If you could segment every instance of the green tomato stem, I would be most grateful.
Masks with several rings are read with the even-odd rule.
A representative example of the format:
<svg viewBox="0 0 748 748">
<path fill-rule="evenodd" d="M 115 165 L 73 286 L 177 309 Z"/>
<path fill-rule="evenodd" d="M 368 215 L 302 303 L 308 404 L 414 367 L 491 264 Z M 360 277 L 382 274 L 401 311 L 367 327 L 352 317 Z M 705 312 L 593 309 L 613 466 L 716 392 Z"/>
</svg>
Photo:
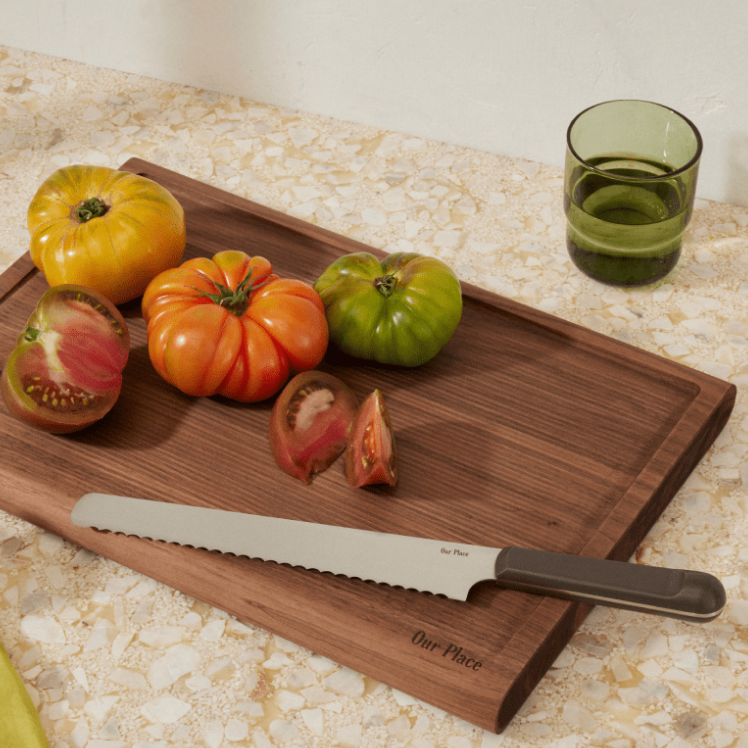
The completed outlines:
<svg viewBox="0 0 748 748">
<path fill-rule="evenodd" d="M 102 216 L 107 212 L 108 206 L 98 198 L 94 197 L 83 201 L 76 207 L 76 215 L 80 222 L 84 223 L 94 218 Z"/>
<path fill-rule="evenodd" d="M 379 277 L 374 280 L 374 285 L 376 289 L 380 293 L 386 298 L 390 296 L 395 289 L 396 283 L 396 278 L 392 275 L 385 276 Z"/>
<path fill-rule="evenodd" d="M 28 342 L 34 342 L 39 339 L 41 334 L 41 330 L 31 327 L 27 327 L 24 333 L 24 340 Z"/>
<path fill-rule="evenodd" d="M 252 292 L 266 283 L 271 279 L 266 276 L 252 279 L 253 269 L 238 285 L 235 291 L 215 281 L 209 281 L 219 293 L 209 293 L 195 287 L 191 287 L 202 295 L 210 299 L 215 303 L 223 307 L 228 311 L 238 317 L 243 316 L 249 305 L 249 298 Z"/>
</svg>

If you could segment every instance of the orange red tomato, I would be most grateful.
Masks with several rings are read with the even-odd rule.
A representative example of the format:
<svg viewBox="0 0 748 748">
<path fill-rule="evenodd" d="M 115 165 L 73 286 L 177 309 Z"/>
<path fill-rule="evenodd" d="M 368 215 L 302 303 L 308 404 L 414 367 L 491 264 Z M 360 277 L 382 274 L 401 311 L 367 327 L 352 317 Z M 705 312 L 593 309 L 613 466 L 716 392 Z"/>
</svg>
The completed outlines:
<svg viewBox="0 0 748 748">
<path fill-rule="evenodd" d="M 327 350 L 328 330 L 324 308 L 318 293 L 309 285 L 299 280 L 277 277 L 267 259 L 228 249 L 209 258 L 201 257 L 188 260 L 178 267 L 160 273 L 148 286 L 143 296 L 142 310 L 147 326 L 149 356 L 154 367 L 164 379 L 188 395 L 199 396 L 221 395 L 242 402 L 255 402 L 271 397 L 284 385 L 291 373 L 315 369 Z"/>
</svg>

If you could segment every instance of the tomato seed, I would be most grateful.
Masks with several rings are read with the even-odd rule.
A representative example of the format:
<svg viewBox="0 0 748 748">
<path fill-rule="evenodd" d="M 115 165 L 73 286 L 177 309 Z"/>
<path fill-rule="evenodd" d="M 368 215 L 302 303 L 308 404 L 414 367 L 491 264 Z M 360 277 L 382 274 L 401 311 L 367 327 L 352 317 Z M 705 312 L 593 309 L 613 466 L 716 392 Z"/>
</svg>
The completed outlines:
<svg viewBox="0 0 748 748">
<path fill-rule="evenodd" d="M 372 424 L 368 424 L 365 429 L 363 437 L 364 456 L 363 456 L 365 461 L 369 466 L 373 464 L 376 458 L 376 441 L 374 431 Z"/>
<path fill-rule="evenodd" d="M 80 388 L 73 388 L 69 387 L 58 388 L 58 385 L 52 383 L 40 384 L 41 377 L 35 376 L 26 378 L 23 383 L 25 393 L 29 395 L 36 404 L 55 410 L 63 412 L 69 412 L 81 410 L 92 404 L 96 405 L 101 401 L 100 397 L 94 396 Z"/>
<path fill-rule="evenodd" d="M 89 295 L 79 290 L 74 290 L 70 291 L 66 291 L 62 296 L 71 300 L 86 304 L 104 317 L 109 324 L 113 327 L 116 334 L 122 336 L 124 331 L 119 322 L 110 312 L 105 306 Z"/>
</svg>

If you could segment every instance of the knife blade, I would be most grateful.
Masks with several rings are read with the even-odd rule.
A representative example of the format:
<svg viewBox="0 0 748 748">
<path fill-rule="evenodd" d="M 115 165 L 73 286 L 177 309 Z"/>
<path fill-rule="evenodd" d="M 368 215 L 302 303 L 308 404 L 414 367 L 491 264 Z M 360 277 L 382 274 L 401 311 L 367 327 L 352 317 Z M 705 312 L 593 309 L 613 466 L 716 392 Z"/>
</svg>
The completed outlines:
<svg viewBox="0 0 748 748">
<path fill-rule="evenodd" d="M 283 519 L 224 510 L 89 492 L 76 502 L 70 517 L 75 525 L 237 555 L 425 592 L 465 601 L 473 585 L 490 579 L 502 587 L 696 622 L 709 622 L 720 615 L 727 599 L 723 585 L 714 575 L 693 570 L 661 568 L 518 547 L 496 548 Z"/>
</svg>

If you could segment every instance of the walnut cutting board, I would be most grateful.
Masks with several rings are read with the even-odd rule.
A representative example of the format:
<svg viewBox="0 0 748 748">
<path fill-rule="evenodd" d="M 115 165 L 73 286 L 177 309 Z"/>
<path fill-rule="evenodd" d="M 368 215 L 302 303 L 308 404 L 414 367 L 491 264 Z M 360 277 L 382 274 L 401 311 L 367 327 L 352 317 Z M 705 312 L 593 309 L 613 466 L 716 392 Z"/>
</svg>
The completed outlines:
<svg viewBox="0 0 748 748">
<path fill-rule="evenodd" d="M 71 526 L 70 510 L 84 492 L 103 492 L 499 547 L 514 545 L 626 561 L 728 420 L 736 390 L 728 383 L 464 283 L 464 315 L 454 337 L 435 359 L 417 370 L 386 367 L 345 358 L 331 349 L 321 367 L 347 382 L 360 399 L 378 387 L 388 402 L 399 453 L 400 481 L 396 488 L 353 489 L 345 482 L 340 461 L 308 487 L 278 470 L 269 451 L 267 432 L 272 401 L 248 406 L 222 399 L 186 397 L 160 379 L 150 365 L 138 300 L 122 306 L 133 337 L 121 398 L 105 420 L 75 435 L 54 436 L 37 432 L 12 419 L 0 400 L 0 508 L 61 536 L 490 731 L 501 732 L 590 611 L 590 606 L 506 590 L 487 583 L 474 587 L 466 603 L 327 574 Z M 121 167 L 153 179 L 170 190 L 186 209 L 188 257 L 233 248 L 267 257 L 278 274 L 311 282 L 340 254 L 369 247 L 136 158 Z M 0 362 L 4 362 L 47 284 L 26 255 L 0 277 Z"/>
</svg>

